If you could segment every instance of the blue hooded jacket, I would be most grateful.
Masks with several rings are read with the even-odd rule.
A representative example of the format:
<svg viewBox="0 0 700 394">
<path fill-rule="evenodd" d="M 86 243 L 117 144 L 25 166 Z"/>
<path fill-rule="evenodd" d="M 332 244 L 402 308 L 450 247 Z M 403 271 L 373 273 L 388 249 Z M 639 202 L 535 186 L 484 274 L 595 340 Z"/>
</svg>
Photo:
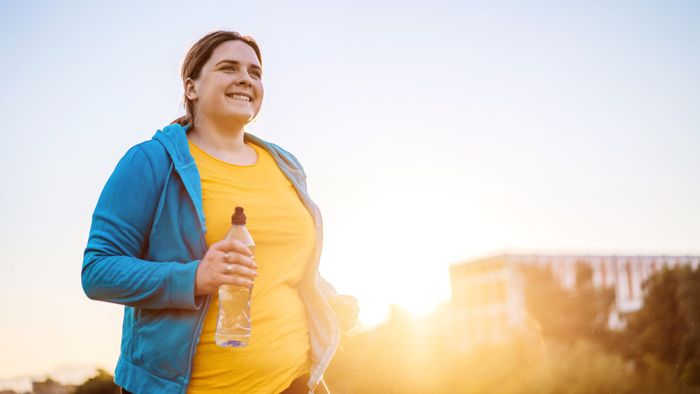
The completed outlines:
<svg viewBox="0 0 700 394">
<path fill-rule="evenodd" d="M 115 373 L 115 383 L 133 393 L 186 393 L 191 373 L 192 361 L 210 299 L 209 295 L 194 296 L 195 276 L 198 264 L 208 250 L 205 239 L 206 225 L 202 207 L 201 183 L 198 170 L 190 153 L 186 134 L 189 126 L 172 124 L 156 132 L 152 139 L 132 147 L 119 162 L 103 189 L 95 209 L 82 267 L 82 286 L 88 298 L 124 305 L 121 350 Z M 308 384 L 311 393 L 322 381 L 322 376 L 335 352 L 339 339 L 338 322 L 326 299 L 336 292 L 318 273 L 322 242 L 322 222 L 320 212 L 307 193 L 304 169 L 295 157 L 278 146 L 246 133 L 244 139 L 265 149 L 294 186 L 300 198 L 314 219 L 316 238 L 314 257 L 307 266 L 299 291 L 308 313 L 312 360 L 310 378 Z"/>
</svg>

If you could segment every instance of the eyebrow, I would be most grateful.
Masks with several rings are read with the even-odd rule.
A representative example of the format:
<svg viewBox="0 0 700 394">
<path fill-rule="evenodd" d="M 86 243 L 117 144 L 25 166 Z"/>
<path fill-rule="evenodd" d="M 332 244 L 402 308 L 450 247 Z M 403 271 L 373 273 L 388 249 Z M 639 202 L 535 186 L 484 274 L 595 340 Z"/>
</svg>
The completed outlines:
<svg viewBox="0 0 700 394">
<path fill-rule="evenodd" d="M 217 66 L 223 63 L 230 63 L 236 65 L 241 65 L 240 61 L 232 60 L 225 59 L 214 65 Z M 259 71 L 262 71 L 262 68 L 254 64 L 252 64 L 249 66 Z"/>
</svg>

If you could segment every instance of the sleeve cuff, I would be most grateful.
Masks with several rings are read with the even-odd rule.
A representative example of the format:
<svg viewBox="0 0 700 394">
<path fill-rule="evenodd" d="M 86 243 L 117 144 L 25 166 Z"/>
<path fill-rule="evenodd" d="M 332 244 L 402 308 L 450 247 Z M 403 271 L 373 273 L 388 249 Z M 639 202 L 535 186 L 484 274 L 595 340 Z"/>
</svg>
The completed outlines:
<svg viewBox="0 0 700 394">
<path fill-rule="evenodd" d="M 171 289 L 170 297 L 172 306 L 175 308 L 198 310 L 204 305 L 204 296 L 196 297 L 195 292 L 196 273 L 200 260 L 194 260 L 186 263 L 173 263 L 173 267 L 171 271 L 171 286 L 168 287 Z"/>
</svg>

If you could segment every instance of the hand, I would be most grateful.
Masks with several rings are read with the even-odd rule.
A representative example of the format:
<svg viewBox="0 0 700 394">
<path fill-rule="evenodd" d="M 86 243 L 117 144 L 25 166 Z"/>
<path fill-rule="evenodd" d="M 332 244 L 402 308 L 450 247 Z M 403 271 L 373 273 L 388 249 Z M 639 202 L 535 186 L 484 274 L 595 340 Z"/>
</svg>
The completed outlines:
<svg viewBox="0 0 700 394">
<path fill-rule="evenodd" d="M 356 323 L 359 313 L 359 306 L 356 298 L 348 295 L 337 295 L 329 297 L 328 301 L 335 313 L 342 330 L 346 331 L 352 328 Z"/>
<path fill-rule="evenodd" d="M 256 265 L 252 258 L 252 254 L 248 248 L 241 242 L 237 240 L 222 240 L 212 245 L 207 251 L 204 257 L 200 262 L 196 271 L 195 290 L 195 295 L 212 294 L 216 293 L 221 285 L 227 284 L 245 287 L 251 289 L 253 285 L 254 279 L 258 274 Z"/>
</svg>

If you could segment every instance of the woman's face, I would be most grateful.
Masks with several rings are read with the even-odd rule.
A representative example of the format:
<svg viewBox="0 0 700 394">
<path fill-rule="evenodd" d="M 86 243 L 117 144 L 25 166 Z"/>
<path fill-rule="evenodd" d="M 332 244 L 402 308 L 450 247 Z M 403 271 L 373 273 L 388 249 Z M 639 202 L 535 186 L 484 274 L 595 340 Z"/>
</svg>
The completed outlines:
<svg viewBox="0 0 700 394">
<path fill-rule="evenodd" d="M 226 124 L 232 123 L 245 124 L 251 121 L 258 113 L 261 107 L 263 97 L 262 70 L 254 49 L 242 41 L 232 40 L 223 43 L 216 47 L 208 61 L 204 64 L 197 79 L 193 80 L 189 78 L 185 81 L 185 90 L 188 98 L 193 101 L 195 110 L 195 118 L 203 117 L 215 123 Z"/>
</svg>

